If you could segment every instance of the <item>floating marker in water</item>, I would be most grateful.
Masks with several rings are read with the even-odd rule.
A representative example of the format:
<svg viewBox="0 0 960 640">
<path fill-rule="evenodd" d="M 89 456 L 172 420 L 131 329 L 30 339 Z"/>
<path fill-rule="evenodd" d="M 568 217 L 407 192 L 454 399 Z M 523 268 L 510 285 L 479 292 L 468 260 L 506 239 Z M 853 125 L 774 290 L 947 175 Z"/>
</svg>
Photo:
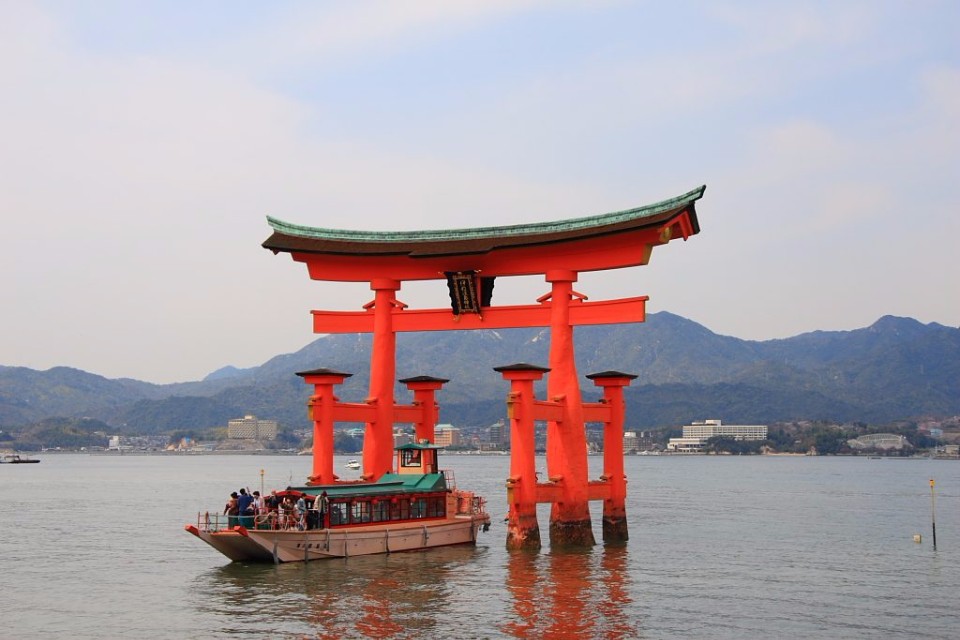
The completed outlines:
<svg viewBox="0 0 960 640">
<path fill-rule="evenodd" d="M 916 543 L 921 543 L 922 541 L 922 535 L 920 534 L 914 534 L 913 537 L 913 541 Z"/>
<path fill-rule="evenodd" d="M 931 478 L 929 482 L 930 487 L 931 491 L 931 505 L 932 527 L 932 538 L 933 548 L 935 551 L 937 546 L 936 541 L 936 535 L 935 512 L 935 495 L 934 491 L 935 483 L 934 479 Z"/>
</svg>

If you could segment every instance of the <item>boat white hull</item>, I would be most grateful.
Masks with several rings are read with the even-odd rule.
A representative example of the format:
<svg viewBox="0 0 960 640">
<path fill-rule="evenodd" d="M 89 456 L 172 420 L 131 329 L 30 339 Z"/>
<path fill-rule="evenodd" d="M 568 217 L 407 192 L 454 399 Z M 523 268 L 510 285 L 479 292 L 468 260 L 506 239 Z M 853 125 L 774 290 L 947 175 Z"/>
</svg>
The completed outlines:
<svg viewBox="0 0 960 640">
<path fill-rule="evenodd" d="M 194 525 L 187 525 L 186 530 L 195 535 L 218 551 L 232 560 L 239 561 L 269 562 L 273 561 L 273 556 L 244 534 L 234 530 L 225 530 L 214 532 L 199 530 Z"/>
<path fill-rule="evenodd" d="M 240 528 L 208 533 L 188 525 L 189 531 L 234 561 L 251 561 L 294 562 L 420 550 L 452 545 L 475 544 L 478 531 L 489 522 L 488 516 L 484 515 L 461 515 L 439 520 L 409 521 L 354 527 L 308 530 L 265 530 Z"/>
</svg>

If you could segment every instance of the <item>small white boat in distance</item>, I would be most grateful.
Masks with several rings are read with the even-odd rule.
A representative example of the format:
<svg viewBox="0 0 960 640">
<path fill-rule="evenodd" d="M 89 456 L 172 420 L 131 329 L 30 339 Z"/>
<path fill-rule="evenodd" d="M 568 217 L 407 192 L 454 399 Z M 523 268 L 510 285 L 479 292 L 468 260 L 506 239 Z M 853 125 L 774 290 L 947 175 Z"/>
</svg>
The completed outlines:
<svg viewBox="0 0 960 640">
<path fill-rule="evenodd" d="M 361 465 L 359 461 L 355 459 L 351 459 L 346 462 L 345 467 L 347 468 L 356 470 L 361 468 Z"/>
</svg>

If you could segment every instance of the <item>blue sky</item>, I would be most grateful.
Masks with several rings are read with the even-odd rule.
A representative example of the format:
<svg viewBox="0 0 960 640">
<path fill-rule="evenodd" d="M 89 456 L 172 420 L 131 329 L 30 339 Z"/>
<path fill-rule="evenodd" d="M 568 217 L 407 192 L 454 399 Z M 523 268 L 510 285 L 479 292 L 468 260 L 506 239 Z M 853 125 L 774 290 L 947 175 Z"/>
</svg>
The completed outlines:
<svg viewBox="0 0 960 640">
<path fill-rule="evenodd" d="M 596 214 L 658 201 L 707 183 L 699 237 L 657 249 L 648 267 L 582 276 L 577 289 L 594 299 L 650 295 L 648 310 L 677 312 L 725 335 L 764 341 L 814 330 L 852 330 L 890 314 L 960 326 L 960 269 L 955 265 L 960 161 L 960 48 L 952 31 L 960 21 L 956 2 L 276 2 L 0 2 L 0 203 L 7 242 L 0 258 L 4 332 L 0 332 L 0 364 L 44 369 L 65 364 L 103 375 L 166 382 L 196 379 L 223 365 L 251 366 L 309 343 L 311 308 L 357 309 L 371 297 L 364 286 L 310 282 L 303 266 L 258 247 L 269 234 L 265 215 L 312 226 L 387 230 L 513 224 Z M 498 283 L 498 303 L 527 303 L 547 290 L 542 279 Z M 404 285 L 400 298 L 415 307 L 443 306 L 445 293 L 437 284 Z"/>
</svg>

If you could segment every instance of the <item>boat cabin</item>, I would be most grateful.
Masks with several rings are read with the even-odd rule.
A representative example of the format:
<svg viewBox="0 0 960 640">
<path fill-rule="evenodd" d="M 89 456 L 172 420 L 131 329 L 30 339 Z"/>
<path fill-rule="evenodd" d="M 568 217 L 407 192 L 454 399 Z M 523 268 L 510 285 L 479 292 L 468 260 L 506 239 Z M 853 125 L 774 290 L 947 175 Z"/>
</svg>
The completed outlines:
<svg viewBox="0 0 960 640">
<path fill-rule="evenodd" d="M 438 460 L 437 453 L 440 447 L 425 442 L 400 445 L 395 448 L 396 456 L 395 470 L 397 474 L 438 474 Z"/>
<path fill-rule="evenodd" d="M 309 529 L 382 524 L 415 520 L 444 519 L 448 512 L 456 512 L 456 499 L 451 496 L 445 474 L 438 469 L 438 446 L 425 442 L 402 445 L 395 448 L 396 457 L 395 472 L 386 473 L 374 483 L 345 483 L 288 488 L 273 495 L 281 499 L 288 498 L 293 502 L 302 496 L 306 503 L 306 513 L 291 513 L 289 506 L 259 518 L 255 528 L 292 528 Z"/>
</svg>

